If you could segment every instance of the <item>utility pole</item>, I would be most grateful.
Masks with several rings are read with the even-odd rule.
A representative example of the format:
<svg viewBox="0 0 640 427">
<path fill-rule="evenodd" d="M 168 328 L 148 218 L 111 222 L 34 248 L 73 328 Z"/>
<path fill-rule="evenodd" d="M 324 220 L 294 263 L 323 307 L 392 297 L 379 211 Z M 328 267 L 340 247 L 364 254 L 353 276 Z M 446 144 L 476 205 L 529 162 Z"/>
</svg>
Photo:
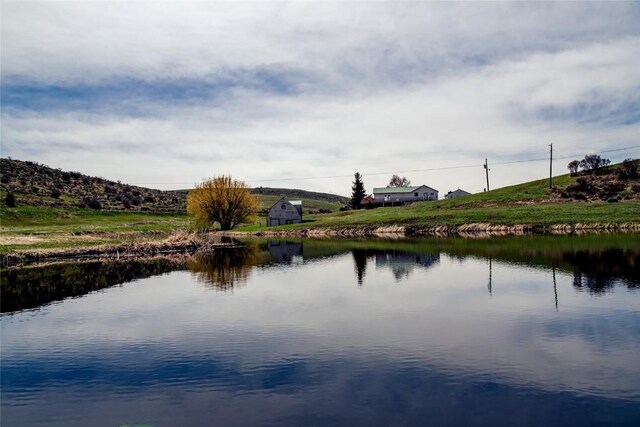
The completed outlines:
<svg viewBox="0 0 640 427">
<path fill-rule="evenodd" d="M 490 170 L 488 166 L 488 162 L 486 158 L 485 157 L 485 162 L 484 166 L 486 173 L 487 191 L 490 191 L 489 184 L 489 170 Z"/>
<path fill-rule="evenodd" d="M 552 187 L 552 178 L 553 152 L 553 143 L 549 144 L 550 148 L 550 163 L 549 168 L 550 166 L 549 185 L 550 190 Z"/>
</svg>

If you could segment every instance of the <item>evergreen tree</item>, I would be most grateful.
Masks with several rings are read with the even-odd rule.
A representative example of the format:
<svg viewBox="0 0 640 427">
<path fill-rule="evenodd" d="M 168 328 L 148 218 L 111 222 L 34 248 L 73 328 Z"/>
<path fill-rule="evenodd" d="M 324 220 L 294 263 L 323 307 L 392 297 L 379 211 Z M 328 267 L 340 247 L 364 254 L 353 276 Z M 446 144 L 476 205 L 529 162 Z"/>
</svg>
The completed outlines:
<svg viewBox="0 0 640 427">
<path fill-rule="evenodd" d="M 352 208 L 357 209 L 361 207 L 361 203 L 366 194 L 363 181 L 362 182 L 362 177 L 357 171 L 354 175 L 355 180 L 354 180 L 352 188 L 351 205 Z"/>
</svg>

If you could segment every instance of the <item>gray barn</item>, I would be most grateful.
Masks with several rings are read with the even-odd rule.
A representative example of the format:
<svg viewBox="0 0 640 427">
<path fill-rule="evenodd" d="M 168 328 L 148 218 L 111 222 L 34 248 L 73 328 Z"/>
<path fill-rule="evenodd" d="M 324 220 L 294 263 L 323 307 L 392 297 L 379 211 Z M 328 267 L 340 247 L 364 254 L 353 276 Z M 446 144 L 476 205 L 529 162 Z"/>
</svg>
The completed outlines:
<svg viewBox="0 0 640 427">
<path fill-rule="evenodd" d="M 283 197 L 270 208 L 267 218 L 267 227 L 289 224 L 294 224 L 302 222 L 302 201 L 288 201 Z"/>
</svg>

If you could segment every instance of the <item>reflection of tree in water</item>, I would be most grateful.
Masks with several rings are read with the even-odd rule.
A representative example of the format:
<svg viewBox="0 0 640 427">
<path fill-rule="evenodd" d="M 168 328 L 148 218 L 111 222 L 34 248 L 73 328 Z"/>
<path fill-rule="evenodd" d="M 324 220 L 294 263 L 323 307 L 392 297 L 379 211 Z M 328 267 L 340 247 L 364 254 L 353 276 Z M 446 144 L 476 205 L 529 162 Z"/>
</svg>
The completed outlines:
<svg viewBox="0 0 640 427">
<path fill-rule="evenodd" d="M 636 288 L 640 286 L 640 252 L 634 251 L 626 251 L 619 249 L 608 249 L 601 251 L 580 251 L 563 254 L 563 260 L 573 266 L 573 286 L 579 289 L 585 289 L 593 293 L 603 293 L 612 288 L 620 280 L 630 288 Z"/>
<path fill-rule="evenodd" d="M 366 271 L 368 258 L 374 256 L 370 251 L 363 249 L 353 249 L 352 254 L 354 261 L 354 269 L 357 277 L 358 285 L 362 286 Z"/>
<path fill-rule="evenodd" d="M 260 258 L 257 248 L 252 246 L 230 249 L 219 249 L 212 252 L 200 253 L 196 254 L 187 261 L 187 268 L 201 281 L 209 285 L 212 285 L 215 289 L 224 291 L 231 290 L 235 287 L 244 284 L 248 278 L 251 268 L 259 264 Z"/>
</svg>

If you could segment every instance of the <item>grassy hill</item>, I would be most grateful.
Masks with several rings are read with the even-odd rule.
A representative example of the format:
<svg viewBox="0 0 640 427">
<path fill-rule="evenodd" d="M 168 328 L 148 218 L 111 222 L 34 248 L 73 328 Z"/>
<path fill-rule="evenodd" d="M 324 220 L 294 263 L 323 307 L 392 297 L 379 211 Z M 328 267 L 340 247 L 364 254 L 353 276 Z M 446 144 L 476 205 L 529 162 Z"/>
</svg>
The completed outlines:
<svg viewBox="0 0 640 427">
<path fill-rule="evenodd" d="M 445 225 L 452 226 L 474 223 L 487 223 L 503 225 L 529 224 L 542 226 L 555 224 L 582 223 L 615 223 L 640 222 L 640 179 L 636 176 L 632 178 L 620 178 L 617 165 L 599 173 L 581 173 L 575 176 L 565 175 L 554 177 L 554 189 L 548 189 L 548 178 L 450 200 L 416 202 L 410 205 L 397 207 L 382 207 L 306 216 L 304 223 L 286 227 L 294 228 L 380 226 L 390 225 L 429 226 Z M 252 231 L 256 227 L 243 227 L 241 231 Z"/>
</svg>

